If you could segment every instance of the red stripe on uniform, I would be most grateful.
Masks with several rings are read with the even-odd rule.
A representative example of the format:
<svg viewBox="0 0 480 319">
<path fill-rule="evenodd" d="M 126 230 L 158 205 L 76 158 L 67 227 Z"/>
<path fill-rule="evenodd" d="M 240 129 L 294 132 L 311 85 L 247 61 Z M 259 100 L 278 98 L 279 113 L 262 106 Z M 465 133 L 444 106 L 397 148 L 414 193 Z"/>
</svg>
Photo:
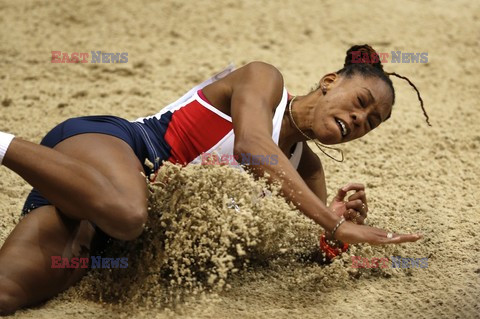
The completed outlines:
<svg viewBox="0 0 480 319">
<path fill-rule="evenodd" d="M 169 161 L 186 165 L 202 153 L 207 151 L 219 142 L 233 127 L 231 122 L 223 118 L 201 105 L 198 101 L 194 101 L 174 112 L 164 137 L 166 142 L 171 146 L 171 154 Z"/>
</svg>

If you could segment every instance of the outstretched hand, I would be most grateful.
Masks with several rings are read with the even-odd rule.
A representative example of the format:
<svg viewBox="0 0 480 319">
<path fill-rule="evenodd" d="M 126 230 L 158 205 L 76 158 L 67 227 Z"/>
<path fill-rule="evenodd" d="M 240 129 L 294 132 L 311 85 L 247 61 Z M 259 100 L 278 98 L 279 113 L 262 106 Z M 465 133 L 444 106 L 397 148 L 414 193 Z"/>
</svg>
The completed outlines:
<svg viewBox="0 0 480 319">
<path fill-rule="evenodd" d="M 373 245 L 390 244 L 397 244 L 407 242 L 414 242 L 424 237 L 420 234 L 404 234 L 390 233 L 384 230 L 364 225 L 357 225 L 351 222 L 346 221 L 338 228 L 335 234 L 335 239 L 351 244 L 362 243 L 368 243 Z"/>
<path fill-rule="evenodd" d="M 372 227 L 363 225 L 367 217 L 368 207 L 364 185 L 357 183 L 349 183 L 338 190 L 329 207 L 337 216 L 342 216 L 347 220 L 338 229 L 335 234 L 335 239 L 345 243 L 353 244 L 360 243 L 368 243 L 373 245 L 388 244 L 396 244 L 406 242 L 414 242 L 424 237 L 420 234 L 399 234 Z M 350 191 L 356 191 L 346 199 L 346 195 Z"/>
</svg>

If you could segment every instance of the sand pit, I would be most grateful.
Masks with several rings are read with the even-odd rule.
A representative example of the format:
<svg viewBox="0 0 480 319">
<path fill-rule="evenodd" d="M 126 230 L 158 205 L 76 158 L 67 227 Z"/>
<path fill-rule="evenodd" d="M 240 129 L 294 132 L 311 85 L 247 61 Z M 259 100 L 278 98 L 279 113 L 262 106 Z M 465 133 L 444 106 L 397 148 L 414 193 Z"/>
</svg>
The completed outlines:
<svg viewBox="0 0 480 319">
<path fill-rule="evenodd" d="M 355 43 L 369 43 L 378 51 L 428 52 L 428 63 L 385 63 L 385 69 L 408 76 L 420 89 L 433 124 L 433 128 L 426 127 L 414 92 L 406 83 L 393 79 L 397 95 L 392 118 L 363 139 L 344 145 L 347 162 L 338 164 L 319 154 L 324 164 L 330 195 L 338 187 L 350 181 L 365 182 L 370 203 L 370 224 L 396 231 L 421 231 L 426 238 L 416 244 L 384 247 L 357 245 L 331 265 L 320 265 L 309 258 L 315 249 L 318 228 L 276 197 L 260 200 L 255 207 L 251 200 L 252 188 L 260 186 L 245 178 L 237 185 L 221 167 L 183 171 L 167 189 L 156 188 L 156 206 L 152 204 L 152 215 L 157 208 L 171 213 L 178 209 L 191 214 L 207 213 L 213 225 L 222 224 L 217 216 L 224 216 L 226 225 L 241 221 L 247 230 L 211 251 L 233 255 L 235 260 L 222 259 L 217 265 L 226 265 L 222 271 L 191 274 L 192 267 L 178 268 L 180 276 L 172 272 L 174 263 L 192 252 L 175 240 L 169 242 L 170 255 L 161 255 L 150 242 L 151 251 L 136 255 L 141 260 L 150 261 L 136 273 L 140 279 L 123 291 L 125 303 L 111 297 L 117 287 L 111 284 L 118 274 L 93 273 L 78 285 L 38 308 L 19 311 L 14 318 L 88 318 L 93 317 L 178 318 L 367 318 L 385 316 L 405 318 L 478 318 L 480 313 L 480 250 L 477 245 L 480 228 L 478 158 L 480 143 L 477 119 L 480 115 L 477 58 L 480 52 L 477 34 L 480 27 L 479 4 L 461 0 L 454 5 L 438 1 L 424 3 L 385 1 L 373 4 L 361 0 L 353 4 L 310 1 L 257 2 L 248 0 L 216 2 L 140 1 L 114 4 L 100 1 L 72 2 L 1 1 L 0 8 L 2 24 L 0 48 L 0 128 L 36 142 L 54 125 L 70 117 L 89 114 L 112 114 L 131 119 L 152 114 L 231 62 L 239 65 L 254 60 L 266 61 L 278 67 L 284 75 L 287 88 L 294 94 L 306 93 L 323 74 L 339 69 L 343 63 L 345 51 Z M 0 167 L 0 244 L 16 224 L 29 187 L 13 173 Z M 51 64 L 51 50 L 70 52 L 128 52 L 128 62 L 123 64 Z M 384 258 L 394 255 L 429 259 L 428 268 L 404 269 L 353 269 L 350 255 Z M 187 294 L 172 302 L 178 291 L 168 278 L 198 278 L 191 286 L 203 285 L 197 295 Z M 208 177 L 210 185 L 183 184 L 182 174 Z M 241 218 L 229 206 L 229 197 L 234 197 L 240 209 L 252 214 Z M 177 195 L 166 190 L 184 189 L 195 193 L 190 196 Z M 160 219 L 152 218 L 151 236 L 169 236 L 153 231 Z M 189 240 L 209 238 L 205 229 Z M 227 274 L 211 279 L 211 287 L 205 287 L 210 275 Z M 180 224 L 171 226 L 174 230 L 185 229 Z M 277 233 L 269 226 L 280 225 Z M 178 232 L 191 237 L 193 232 Z"/>
</svg>

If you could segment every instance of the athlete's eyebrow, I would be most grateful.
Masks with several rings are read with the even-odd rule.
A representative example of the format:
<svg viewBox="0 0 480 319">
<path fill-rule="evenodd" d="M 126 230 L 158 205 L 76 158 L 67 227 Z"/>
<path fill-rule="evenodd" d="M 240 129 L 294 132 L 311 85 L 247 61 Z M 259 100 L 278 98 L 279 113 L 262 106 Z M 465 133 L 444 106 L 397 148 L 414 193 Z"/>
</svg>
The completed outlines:
<svg viewBox="0 0 480 319">
<path fill-rule="evenodd" d="M 362 88 L 364 89 L 368 92 L 369 96 L 373 103 L 374 101 L 375 103 L 375 98 L 373 96 L 372 92 L 370 91 L 371 90 L 365 87 Z"/>
</svg>

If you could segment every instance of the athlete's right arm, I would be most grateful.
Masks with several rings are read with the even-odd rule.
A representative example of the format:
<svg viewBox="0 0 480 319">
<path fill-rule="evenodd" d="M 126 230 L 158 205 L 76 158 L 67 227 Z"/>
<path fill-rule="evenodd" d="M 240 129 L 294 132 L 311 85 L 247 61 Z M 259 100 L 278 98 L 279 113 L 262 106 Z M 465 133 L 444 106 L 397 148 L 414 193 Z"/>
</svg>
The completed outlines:
<svg viewBox="0 0 480 319">
<path fill-rule="evenodd" d="M 272 138 L 272 120 L 275 108 L 281 102 L 283 91 L 283 77 L 277 69 L 270 65 L 259 62 L 253 62 L 234 72 L 227 79 L 230 88 L 231 98 L 230 108 L 235 136 L 234 153 L 238 156 L 245 153 L 253 155 L 268 156 L 277 156 L 278 160 L 277 164 L 263 163 L 249 166 L 253 173 L 262 176 L 267 172 L 271 181 L 280 181 L 282 194 L 307 216 L 327 230 L 332 230 L 338 222 L 340 218 L 331 212 L 319 198 L 313 193 L 281 150 L 274 142 Z"/>
<path fill-rule="evenodd" d="M 263 176 L 266 172 L 270 181 L 280 181 L 282 194 L 308 217 L 330 232 L 340 220 L 310 189 L 272 138 L 272 120 L 275 108 L 281 101 L 284 85 L 282 76 L 278 70 L 269 64 L 258 62 L 253 62 L 237 70 L 218 82 L 219 87 L 223 87 L 224 94 L 229 103 L 235 136 L 234 149 L 235 155 L 240 156 L 245 153 L 263 156 L 274 155 L 278 156 L 278 161 L 275 165 L 268 163 L 260 163 L 249 167 L 255 175 Z M 409 241 L 415 241 L 421 238 L 415 235 L 403 235 L 397 234 L 392 238 L 387 238 L 387 232 L 381 229 L 345 222 L 338 228 L 335 237 L 343 242 L 354 243 L 366 243 L 376 244 L 399 243 Z"/>
</svg>

